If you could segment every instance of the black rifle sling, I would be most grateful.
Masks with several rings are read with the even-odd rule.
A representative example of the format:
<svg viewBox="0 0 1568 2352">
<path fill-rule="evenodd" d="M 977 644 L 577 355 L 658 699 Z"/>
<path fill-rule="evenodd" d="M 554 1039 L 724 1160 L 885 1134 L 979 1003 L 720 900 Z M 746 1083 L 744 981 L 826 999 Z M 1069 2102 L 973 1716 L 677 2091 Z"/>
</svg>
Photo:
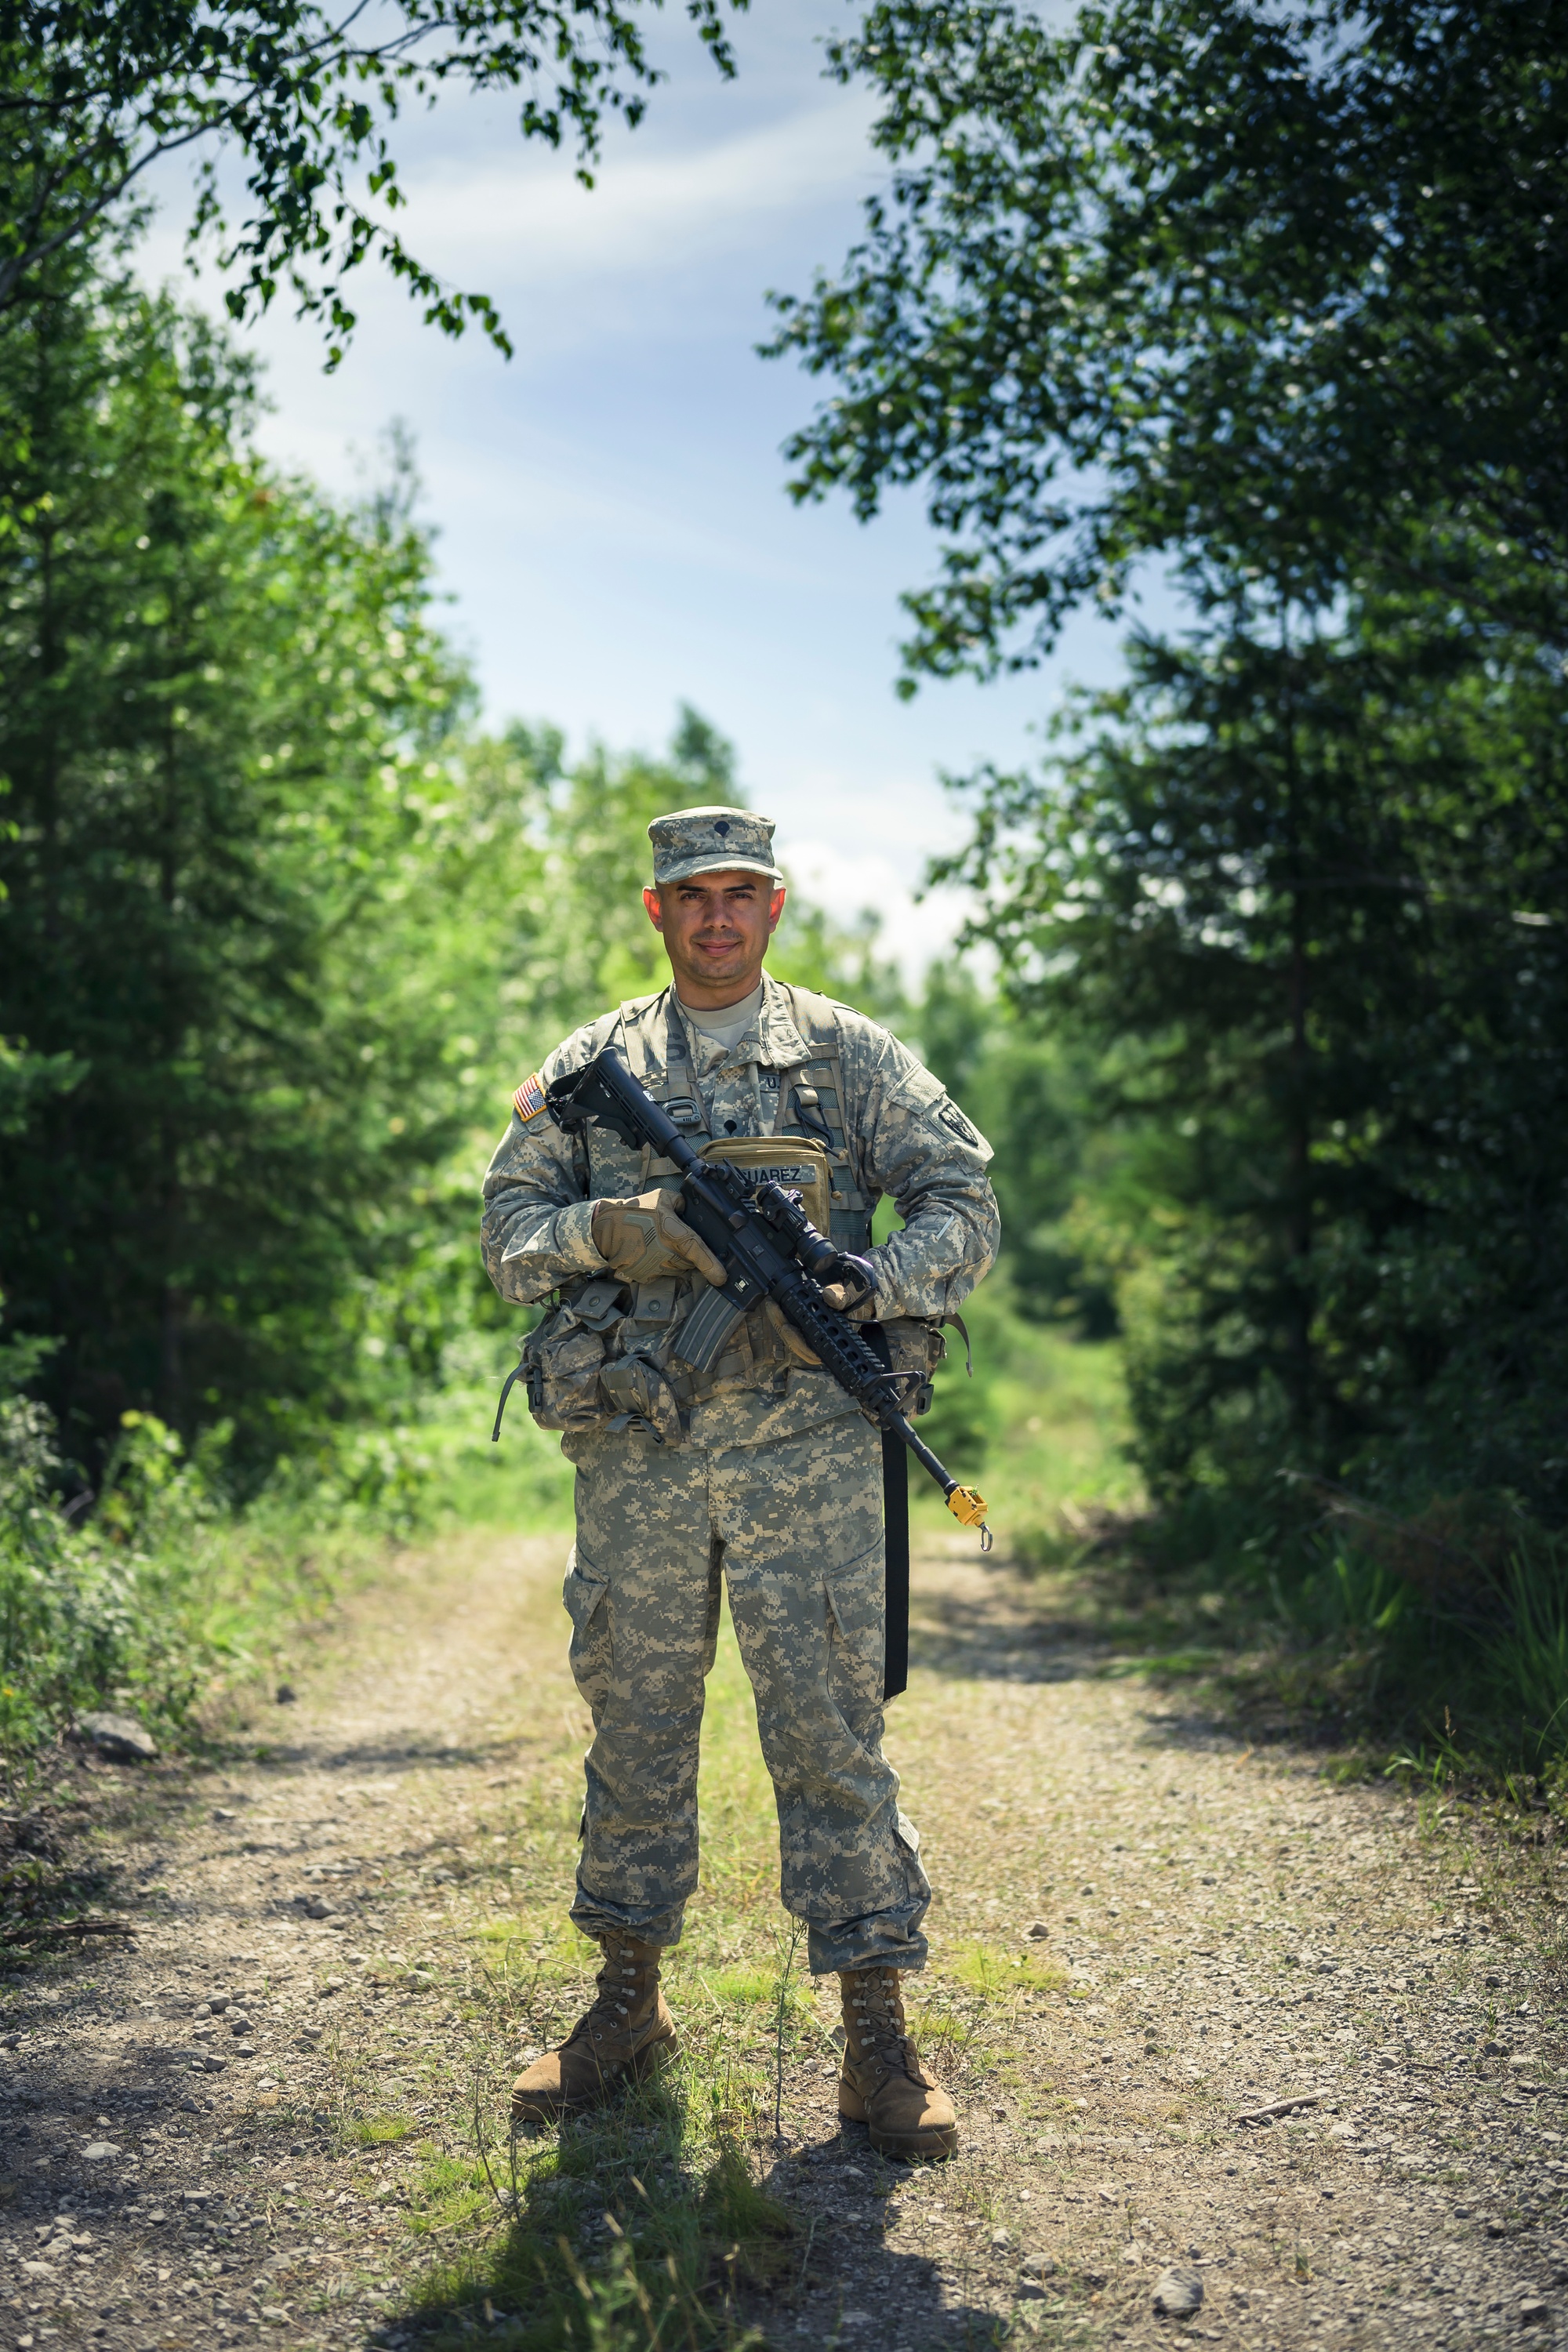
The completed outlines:
<svg viewBox="0 0 1568 2352">
<path fill-rule="evenodd" d="M 909 1456 L 906 1447 L 895 1432 L 881 1430 L 885 1560 L 885 1622 L 884 1704 L 906 1690 L 908 1675 L 910 1592 Z M 889 1347 L 879 1324 L 862 1325 L 862 1335 L 884 1367 L 891 1371 Z"/>
</svg>

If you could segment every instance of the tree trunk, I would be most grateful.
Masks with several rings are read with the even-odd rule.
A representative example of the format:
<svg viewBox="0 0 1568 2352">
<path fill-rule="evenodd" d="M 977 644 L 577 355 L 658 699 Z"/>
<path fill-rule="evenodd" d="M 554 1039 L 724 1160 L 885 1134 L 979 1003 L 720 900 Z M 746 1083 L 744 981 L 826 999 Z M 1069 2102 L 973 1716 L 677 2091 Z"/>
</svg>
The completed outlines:
<svg viewBox="0 0 1568 2352">
<path fill-rule="evenodd" d="M 1284 707 L 1288 855 L 1290 878 L 1288 991 L 1289 1037 L 1286 1116 L 1286 1302 L 1288 1379 L 1298 1434 L 1309 1436 L 1313 1418 L 1314 1387 L 1311 1339 L 1313 1301 L 1310 1265 L 1313 1237 L 1311 1177 L 1311 1061 L 1308 1025 L 1310 920 L 1302 836 L 1301 789 L 1294 704 L 1288 667 Z"/>
</svg>

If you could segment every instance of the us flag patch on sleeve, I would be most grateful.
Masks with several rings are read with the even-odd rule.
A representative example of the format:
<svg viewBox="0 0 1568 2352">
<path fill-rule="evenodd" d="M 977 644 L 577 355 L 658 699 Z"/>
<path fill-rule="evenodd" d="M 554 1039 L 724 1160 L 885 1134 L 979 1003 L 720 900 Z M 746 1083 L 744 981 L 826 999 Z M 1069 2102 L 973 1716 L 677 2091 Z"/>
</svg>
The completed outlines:
<svg viewBox="0 0 1568 2352">
<path fill-rule="evenodd" d="M 516 1090 L 512 1098 L 514 1108 L 519 1118 L 525 1123 L 543 1112 L 547 1108 L 542 1074 L 535 1071 Z"/>
</svg>

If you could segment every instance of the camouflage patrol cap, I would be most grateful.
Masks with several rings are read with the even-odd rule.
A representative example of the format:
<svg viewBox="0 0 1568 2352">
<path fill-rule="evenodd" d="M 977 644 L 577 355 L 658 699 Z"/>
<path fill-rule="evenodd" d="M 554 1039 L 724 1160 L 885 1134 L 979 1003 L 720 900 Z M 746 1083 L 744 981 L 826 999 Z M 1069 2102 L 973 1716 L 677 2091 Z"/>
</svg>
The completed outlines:
<svg viewBox="0 0 1568 2352">
<path fill-rule="evenodd" d="M 735 869 L 761 873 L 776 883 L 784 878 L 772 856 L 773 821 L 743 809 L 716 805 L 684 809 L 658 818 L 647 827 L 653 847 L 654 887 L 658 888 L 709 872 Z"/>
</svg>

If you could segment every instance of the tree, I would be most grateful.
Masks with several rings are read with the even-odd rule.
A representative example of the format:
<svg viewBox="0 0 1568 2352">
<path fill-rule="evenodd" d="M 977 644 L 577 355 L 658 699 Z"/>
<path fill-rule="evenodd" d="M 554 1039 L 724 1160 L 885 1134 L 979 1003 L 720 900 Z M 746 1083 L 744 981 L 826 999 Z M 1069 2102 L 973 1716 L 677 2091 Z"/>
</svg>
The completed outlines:
<svg viewBox="0 0 1568 2352">
<path fill-rule="evenodd" d="M 1121 1138 L 1096 1116 L 1097 1049 L 1079 1040 L 1041 1035 L 1008 1000 L 984 992 L 962 961 L 931 966 L 912 1020 L 921 1057 L 984 1133 L 995 1154 L 989 1171 L 1000 1210 L 1010 1293 L 1023 1315 L 1037 1320 L 1068 1320 L 1085 1339 L 1109 1338 L 1119 1322 L 1113 1284 L 1092 1246 L 1086 1250 L 1086 1195 L 1101 1203 L 1118 1186 L 1125 1151 Z"/>
<path fill-rule="evenodd" d="M 836 381 L 838 394 L 790 445 L 797 499 L 844 489 L 867 518 L 889 488 L 921 482 L 944 547 L 940 582 L 905 599 L 914 623 L 904 678 L 1031 663 L 1085 599 L 1116 611 L 1141 561 L 1170 562 L 1203 605 L 1259 580 L 1276 603 L 1321 610 L 1364 572 L 1562 646 L 1568 562 L 1568 23 L 1549 0 L 1117 0 L 1084 6 L 1059 34 L 1014 0 L 882 0 L 829 55 L 839 79 L 865 81 L 882 101 L 873 142 L 896 167 L 844 269 L 783 310 L 773 346 Z"/>
<path fill-rule="evenodd" d="M 978 929 L 996 945 L 1019 1003 L 1112 1055 L 1106 1108 L 1142 1129 L 1141 1184 L 1156 1207 L 1140 1239 L 1165 1276 L 1157 1310 L 1134 1318 L 1132 1367 L 1145 1465 L 1158 1488 L 1216 1475 L 1256 1484 L 1286 1462 L 1369 1480 L 1401 1500 L 1461 1486 L 1510 1489 L 1554 1521 L 1568 1517 L 1568 1462 L 1552 1435 L 1568 1372 L 1568 969 L 1558 916 L 1568 858 L 1568 686 L 1531 641 L 1484 640 L 1424 604 L 1386 597 L 1352 605 L 1342 625 L 1285 646 L 1235 622 L 1190 646 L 1135 642 L 1128 686 L 1079 700 L 1064 724 L 1068 743 L 1047 773 L 977 778 L 975 838 L 948 871 L 987 894 Z"/>
<path fill-rule="evenodd" d="M 1100 1055 L 1103 1106 L 1129 1136 L 1117 1210 L 1152 1282 L 1124 1282 L 1145 1464 L 1157 1486 L 1215 1475 L 1254 1480 L 1291 1459 L 1413 1491 L 1458 1482 L 1509 1487 L 1561 1520 L 1568 1486 L 1550 1426 L 1568 1373 L 1561 969 L 1554 909 L 1563 867 L 1563 610 L 1567 608 L 1568 37 L 1546 0 L 1093 0 L 1059 33 L 1010 0 L 885 0 L 833 54 L 833 70 L 879 93 L 876 141 L 895 169 L 843 271 L 783 309 L 774 346 L 834 381 L 837 395 L 793 442 L 797 498 L 844 488 L 868 517 L 890 488 L 921 483 L 944 544 L 939 582 L 911 595 L 906 677 L 1030 665 L 1080 603 L 1121 610 L 1141 565 L 1160 562 L 1187 593 L 1198 623 L 1192 643 L 1135 641 L 1129 688 L 1077 708 L 1082 736 L 1044 774 L 974 778 L 975 835 L 945 871 L 980 888 L 1010 993 L 1027 1017 Z M 1074 1206 L 1042 1232 L 1115 1264 L 1110 1223 Z"/>
<path fill-rule="evenodd" d="M 0 1278 L 16 1332 L 60 1339 L 44 1381 L 73 1445 L 93 1446 L 132 1404 L 185 1426 L 233 1412 L 253 1460 L 285 1440 L 300 1409 L 340 1411 L 354 1387 L 357 1344 L 374 1277 L 399 1259 L 410 1192 L 462 1130 L 466 1070 L 477 1085 L 477 1047 L 458 1054 L 441 1003 L 443 965 L 411 961 L 419 929 L 405 903 L 452 847 L 448 740 L 468 703 L 467 681 L 430 627 L 428 550 L 397 495 L 346 510 L 263 466 L 247 440 L 253 391 L 246 364 L 204 323 L 70 265 L 0 343 L 0 401 L 21 425 L 0 489 L 0 655 L 8 686 L 0 719 L 0 1028 L 27 1087 L 0 1133 Z"/>
<path fill-rule="evenodd" d="M 520 127 L 524 138 L 576 142 L 580 176 L 587 183 L 606 112 L 636 124 L 660 74 L 649 64 L 637 0 L 399 0 L 368 14 L 286 0 L 0 0 L 0 320 L 37 296 L 49 258 L 97 232 L 156 160 L 190 150 L 203 158 L 192 240 L 212 228 L 224 239 L 222 264 L 241 273 L 225 298 L 236 320 L 266 309 L 285 281 L 304 312 L 325 320 L 334 365 L 355 325 L 343 281 L 368 258 L 378 257 L 424 304 L 426 321 L 455 336 L 475 320 L 504 352 L 510 348 L 491 299 L 446 285 L 405 247 L 394 223 L 403 200 L 391 135 L 402 105 L 432 102 L 447 89 L 521 91 Z M 224 218 L 215 159 L 226 148 L 244 154 L 248 214 L 231 230 Z M 687 12 L 721 71 L 733 73 L 719 0 L 687 0 Z"/>
</svg>

